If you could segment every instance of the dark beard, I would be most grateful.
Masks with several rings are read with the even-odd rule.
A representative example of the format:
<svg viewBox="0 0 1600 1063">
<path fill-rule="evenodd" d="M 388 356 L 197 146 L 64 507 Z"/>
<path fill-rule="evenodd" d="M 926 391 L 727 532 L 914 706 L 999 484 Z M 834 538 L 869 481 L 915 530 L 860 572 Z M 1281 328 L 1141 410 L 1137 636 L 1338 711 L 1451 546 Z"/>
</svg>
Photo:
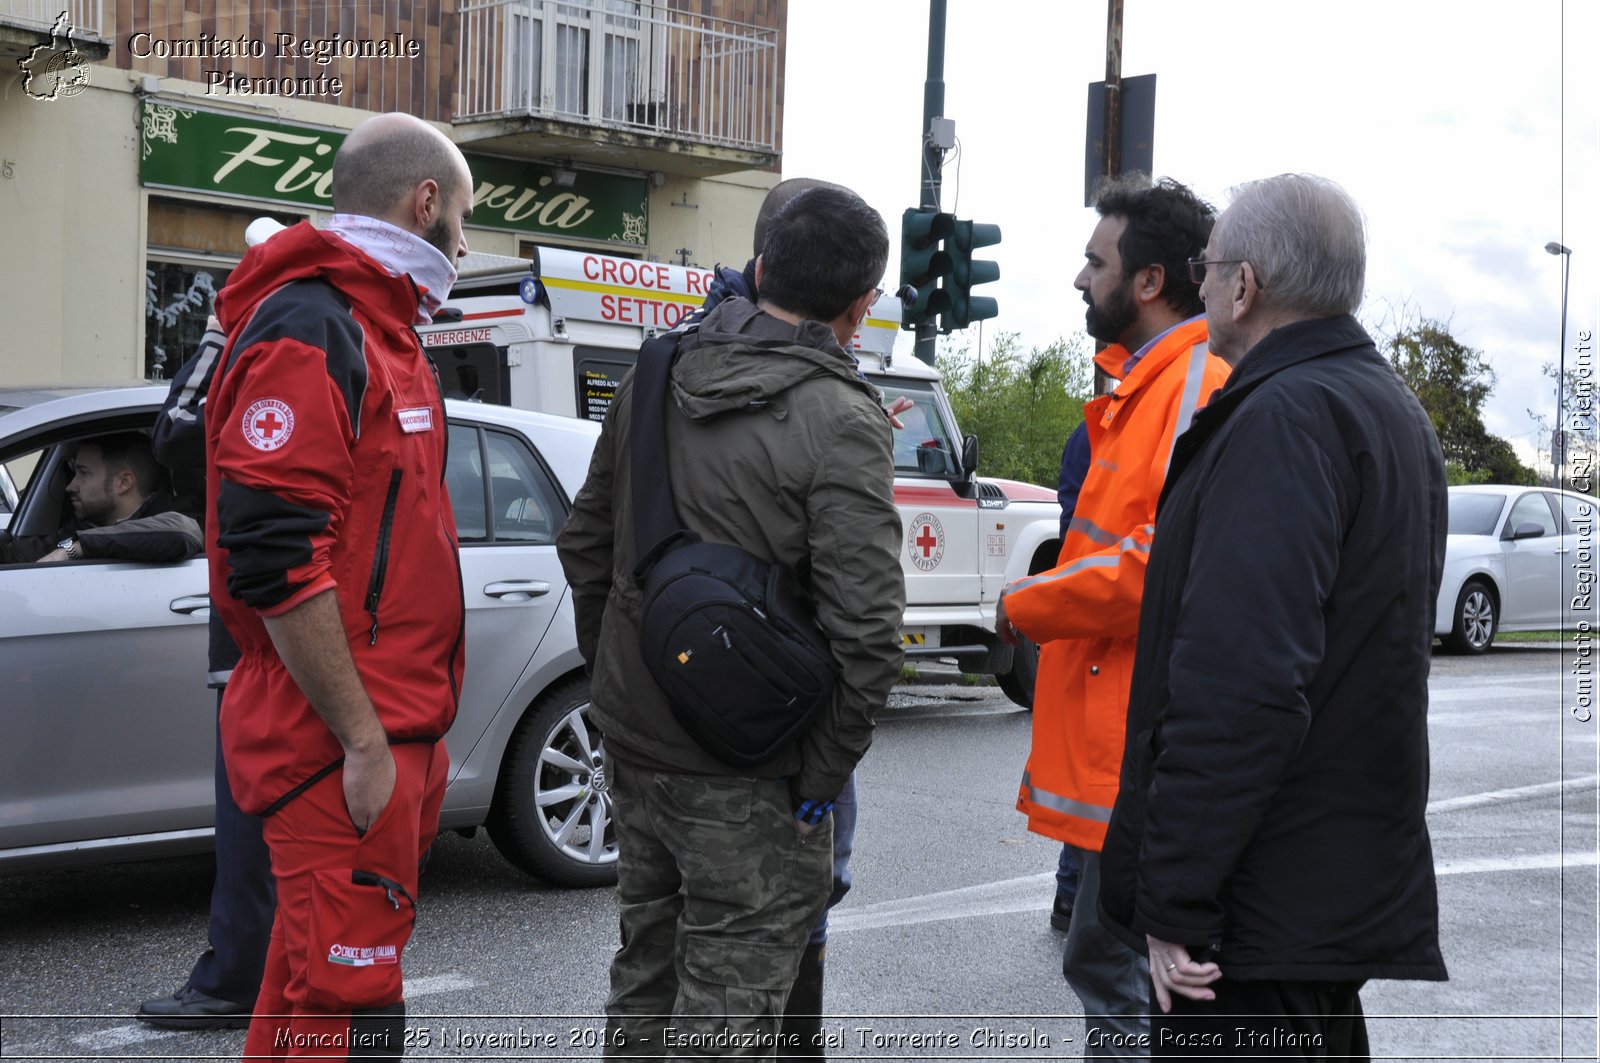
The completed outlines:
<svg viewBox="0 0 1600 1063">
<path fill-rule="evenodd" d="M 1108 344 L 1116 343 L 1138 319 L 1138 309 L 1133 299 L 1128 285 L 1124 284 L 1113 291 L 1099 307 L 1090 302 L 1086 314 L 1086 329 L 1092 338 Z"/>
<path fill-rule="evenodd" d="M 440 216 L 431 226 L 422 233 L 422 239 L 441 252 L 449 263 L 455 264 L 457 247 L 450 244 L 450 234 L 449 227 L 444 217 Z"/>
</svg>

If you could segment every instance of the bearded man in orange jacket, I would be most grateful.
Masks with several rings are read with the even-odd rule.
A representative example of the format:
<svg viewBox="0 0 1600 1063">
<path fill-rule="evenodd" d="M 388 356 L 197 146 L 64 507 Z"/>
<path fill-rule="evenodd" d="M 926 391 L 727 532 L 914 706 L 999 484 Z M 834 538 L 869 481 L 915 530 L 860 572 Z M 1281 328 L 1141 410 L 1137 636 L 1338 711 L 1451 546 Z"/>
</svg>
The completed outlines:
<svg viewBox="0 0 1600 1063">
<path fill-rule="evenodd" d="M 1099 856 L 1117 791 L 1141 597 L 1156 510 L 1174 444 L 1199 406 L 1228 378 L 1229 366 L 1208 352 L 1205 311 L 1185 263 L 1205 248 L 1215 217 L 1214 209 L 1178 182 L 1136 175 L 1103 188 L 1096 205 L 1101 218 L 1085 250 L 1086 264 L 1074 282 L 1087 303 L 1087 331 L 1112 346 L 1097 357 L 1122 361 L 1121 381 L 1113 392 L 1085 406 L 1092 459 L 1055 568 L 1009 585 L 999 603 L 998 630 L 1013 640 L 1017 631 L 1041 645 L 1030 756 L 1017 801 L 1032 830 L 1078 849 L 1083 875 L 1064 955 L 1064 975 L 1082 1002 L 1086 1018 L 1085 1058 L 1148 1057 L 1148 961 L 1103 930 L 1098 910 Z"/>
</svg>

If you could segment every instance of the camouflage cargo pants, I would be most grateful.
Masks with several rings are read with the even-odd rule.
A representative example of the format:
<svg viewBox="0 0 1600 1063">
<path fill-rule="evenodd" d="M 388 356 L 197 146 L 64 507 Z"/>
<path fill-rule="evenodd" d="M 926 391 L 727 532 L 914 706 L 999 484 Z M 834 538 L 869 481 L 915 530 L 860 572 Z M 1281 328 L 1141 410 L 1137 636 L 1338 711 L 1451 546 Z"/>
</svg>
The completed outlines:
<svg viewBox="0 0 1600 1063">
<path fill-rule="evenodd" d="M 620 909 L 621 945 L 612 962 L 608 1002 L 608 1054 L 696 1058 L 732 1056 L 773 1057 L 784 1003 L 810 932 L 826 903 L 832 883 L 832 820 L 803 835 L 792 814 L 786 782 L 781 780 L 664 774 L 643 770 L 611 756 L 608 762 L 619 851 L 617 895 Z"/>
</svg>

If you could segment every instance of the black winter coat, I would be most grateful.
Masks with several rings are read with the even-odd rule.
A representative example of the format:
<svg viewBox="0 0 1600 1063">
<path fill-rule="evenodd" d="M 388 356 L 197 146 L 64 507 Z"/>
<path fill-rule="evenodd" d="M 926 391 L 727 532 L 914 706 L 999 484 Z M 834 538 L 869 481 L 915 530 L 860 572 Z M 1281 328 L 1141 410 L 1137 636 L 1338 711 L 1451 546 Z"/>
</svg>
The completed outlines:
<svg viewBox="0 0 1600 1063">
<path fill-rule="evenodd" d="M 1447 500 L 1442 454 L 1428 417 L 1353 317 L 1339 317 L 1284 325 L 1257 344 L 1175 447 L 1148 567 L 1119 793 L 1102 857 L 1101 907 L 1109 926 L 1142 954 L 1145 934 L 1198 949 L 1217 945 L 1224 976 L 1240 980 L 1443 979 L 1433 862 L 1425 818 L 1428 789 L 1427 690 L 1435 605 L 1445 553 Z"/>
</svg>

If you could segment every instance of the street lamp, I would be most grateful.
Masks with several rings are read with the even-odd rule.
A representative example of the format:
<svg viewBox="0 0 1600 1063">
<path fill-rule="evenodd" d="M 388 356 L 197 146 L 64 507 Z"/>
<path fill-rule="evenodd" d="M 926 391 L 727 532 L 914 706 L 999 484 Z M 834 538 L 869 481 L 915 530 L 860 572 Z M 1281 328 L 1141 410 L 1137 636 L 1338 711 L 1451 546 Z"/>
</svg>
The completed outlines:
<svg viewBox="0 0 1600 1063">
<path fill-rule="evenodd" d="M 1543 246 L 1549 254 L 1565 257 L 1562 293 L 1561 328 L 1561 344 L 1558 362 L 1556 439 L 1560 440 L 1560 461 L 1556 461 L 1553 453 L 1553 487 L 1559 489 L 1562 485 L 1562 475 L 1566 454 L 1566 440 L 1563 403 L 1565 383 L 1564 362 L 1565 364 L 1568 284 L 1570 277 L 1571 249 L 1554 240 Z"/>
</svg>

